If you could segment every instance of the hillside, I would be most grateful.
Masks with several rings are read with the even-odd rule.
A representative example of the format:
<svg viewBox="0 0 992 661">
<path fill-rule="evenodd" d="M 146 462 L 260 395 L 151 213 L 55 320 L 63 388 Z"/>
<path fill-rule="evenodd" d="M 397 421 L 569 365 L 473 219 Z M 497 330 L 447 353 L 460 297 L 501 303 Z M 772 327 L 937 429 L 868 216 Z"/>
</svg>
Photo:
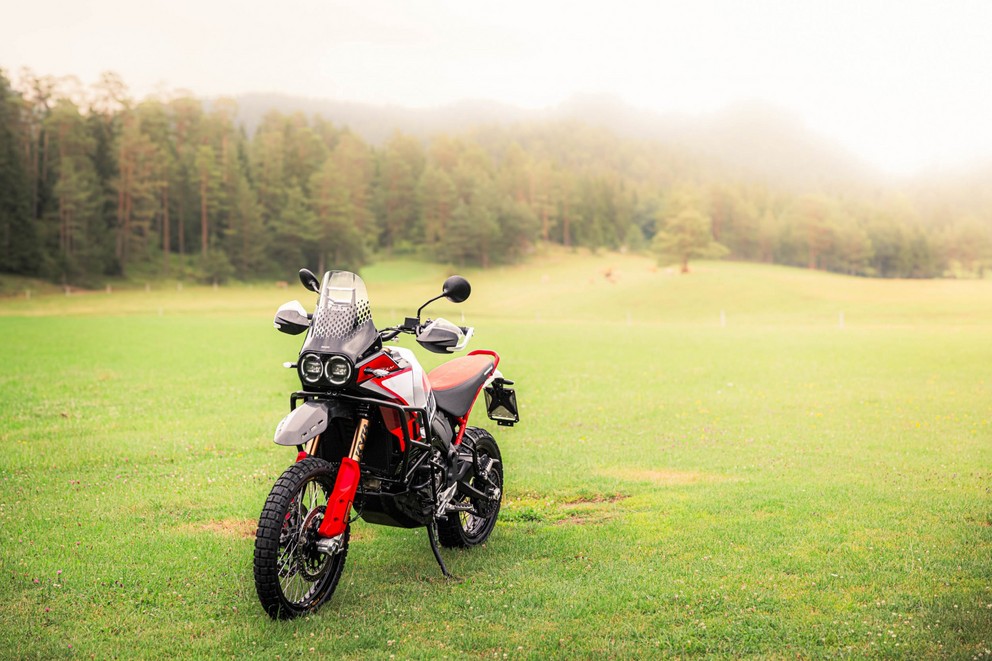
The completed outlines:
<svg viewBox="0 0 992 661">
<path fill-rule="evenodd" d="M 474 294 L 465 304 L 433 303 L 427 313 L 480 326 L 482 333 L 490 319 L 496 318 L 527 326 L 598 323 L 619 328 L 680 326 L 701 329 L 738 328 L 809 328 L 827 331 L 839 329 L 842 313 L 844 328 L 915 327 L 947 328 L 992 325 L 992 282 L 985 280 L 915 280 L 867 279 L 774 265 L 721 262 L 694 262 L 692 274 L 683 276 L 672 269 L 658 268 L 653 260 L 639 255 L 604 252 L 597 254 L 551 248 L 522 264 L 490 269 L 459 269 L 411 260 L 383 260 L 364 267 L 361 273 L 368 286 L 376 323 L 382 327 L 399 321 L 435 292 L 445 277 L 457 271 L 470 279 Z M 251 314 L 266 322 L 279 304 L 295 298 L 310 304 L 309 294 L 296 282 L 260 281 L 217 288 L 189 285 L 179 288 L 171 279 L 125 289 L 77 291 L 69 295 L 54 289 L 33 289 L 30 300 L 23 293 L 0 299 L 0 316 L 85 316 L 112 308 L 116 314 L 161 315 L 190 314 Z"/>
<path fill-rule="evenodd" d="M 207 283 L 267 276 L 280 280 L 303 264 L 319 269 L 325 264 L 358 268 L 374 255 L 411 255 L 439 262 L 486 267 L 518 262 L 542 244 L 602 250 L 654 251 L 675 262 L 687 257 L 669 248 L 692 235 L 696 255 L 723 252 L 732 259 L 792 265 L 869 277 L 983 277 L 992 267 L 992 202 L 982 174 L 952 182 L 889 182 L 788 115 L 761 105 L 735 107 L 709 116 L 683 117 L 657 115 L 607 97 L 577 97 L 547 110 L 524 110 L 482 101 L 418 110 L 259 95 L 210 103 L 188 96 L 147 100 L 96 115 L 60 91 L 53 102 L 13 88 L 0 74 L 0 116 L 21 117 L 0 132 L 0 185 L 8 212 L 0 213 L 0 271 L 78 286 L 100 287 L 109 278 L 175 277 Z"/>
<path fill-rule="evenodd" d="M 619 137 L 656 143 L 658 148 L 683 153 L 699 162 L 728 170 L 730 175 L 753 177 L 790 188 L 817 188 L 871 184 L 881 176 L 853 155 L 808 129 L 796 118 L 770 106 L 759 104 L 741 104 L 710 115 L 690 116 L 658 113 L 633 107 L 614 97 L 597 95 L 576 96 L 555 107 L 541 110 L 527 110 L 492 101 L 470 100 L 434 108 L 418 109 L 272 94 L 247 94 L 236 97 L 240 119 L 251 136 L 267 112 L 274 110 L 285 114 L 300 112 L 308 116 L 319 115 L 340 126 L 347 127 L 372 144 L 381 145 L 395 130 L 424 139 L 439 133 L 458 134 L 480 127 L 512 127 L 568 120 L 607 129 Z"/>
</svg>

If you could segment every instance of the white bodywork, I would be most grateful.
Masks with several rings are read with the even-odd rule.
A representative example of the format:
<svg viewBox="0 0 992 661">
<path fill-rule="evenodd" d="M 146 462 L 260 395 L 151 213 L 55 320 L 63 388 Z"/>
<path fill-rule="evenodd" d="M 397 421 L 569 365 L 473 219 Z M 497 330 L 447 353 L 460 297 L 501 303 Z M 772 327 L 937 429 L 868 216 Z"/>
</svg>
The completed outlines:
<svg viewBox="0 0 992 661">
<path fill-rule="evenodd" d="M 396 362 L 400 369 L 391 375 L 382 378 L 379 385 L 369 380 L 360 386 L 381 396 L 391 399 L 399 398 L 401 404 L 418 408 L 426 409 L 429 417 L 433 417 L 436 406 L 429 381 L 426 373 L 418 361 L 412 350 L 401 347 L 388 347 L 383 350 Z"/>
</svg>

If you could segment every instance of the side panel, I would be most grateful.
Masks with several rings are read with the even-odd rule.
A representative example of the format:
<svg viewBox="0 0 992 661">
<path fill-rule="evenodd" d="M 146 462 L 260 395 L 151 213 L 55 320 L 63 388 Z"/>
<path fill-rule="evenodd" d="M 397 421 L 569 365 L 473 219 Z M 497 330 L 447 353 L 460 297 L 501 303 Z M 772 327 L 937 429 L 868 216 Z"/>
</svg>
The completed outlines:
<svg viewBox="0 0 992 661">
<path fill-rule="evenodd" d="M 381 361 L 382 357 L 369 362 L 370 366 L 381 362 L 384 374 L 366 379 L 363 365 L 359 382 L 360 387 L 380 397 L 384 397 L 400 405 L 426 409 L 429 417 L 433 417 L 436 407 L 426 373 L 410 349 L 391 346 L 388 350 L 390 356 L 388 360 Z M 391 432 L 399 441 L 401 449 L 405 448 L 402 438 L 401 425 L 395 414 L 387 413 L 387 409 L 382 409 L 384 421 Z M 412 415 L 405 423 L 411 436 L 415 438 L 422 437 L 424 430 L 419 430 Z M 391 371 L 390 364 L 394 367 Z"/>
<path fill-rule="evenodd" d="M 388 389 L 400 397 L 406 405 L 422 408 L 427 408 L 430 389 L 425 372 L 417 360 L 414 353 L 406 348 L 395 347 L 391 350 L 397 353 L 406 363 L 410 367 L 409 371 L 403 371 L 386 377 L 381 380 L 381 385 Z"/>
<path fill-rule="evenodd" d="M 401 417 L 400 413 L 393 409 L 386 407 L 378 407 L 383 421 L 386 428 L 396 439 L 398 443 L 400 451 L 405 451 L 405 439 L 403 430 L 404 422 Z M 409 416 L 407 423 L 408 432 L 411 438 L 416 438 L 417 436 L 414 432 L 414 420 L 413 416 Z"/>
</svg>

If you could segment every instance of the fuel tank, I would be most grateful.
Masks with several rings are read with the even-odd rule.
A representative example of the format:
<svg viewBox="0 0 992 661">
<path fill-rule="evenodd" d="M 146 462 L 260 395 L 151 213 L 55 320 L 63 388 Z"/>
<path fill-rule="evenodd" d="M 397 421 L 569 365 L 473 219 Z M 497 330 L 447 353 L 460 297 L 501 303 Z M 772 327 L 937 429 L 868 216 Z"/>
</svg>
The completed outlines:
<svg viewBox="0 0 992 661">
<path fill-rule="evenodd" d="M 400 368 L 380 378 L 372 379 L 361 383 L 360 387 L 369 391 L 380 397 L 384 397 L 402 405 L 425 409 L 432 418 L 435 412 L 434 400 L 426 373 L 417 360 L 412 350 L 400 347 L 388 347 L 383 350 Z"/>
</svg>

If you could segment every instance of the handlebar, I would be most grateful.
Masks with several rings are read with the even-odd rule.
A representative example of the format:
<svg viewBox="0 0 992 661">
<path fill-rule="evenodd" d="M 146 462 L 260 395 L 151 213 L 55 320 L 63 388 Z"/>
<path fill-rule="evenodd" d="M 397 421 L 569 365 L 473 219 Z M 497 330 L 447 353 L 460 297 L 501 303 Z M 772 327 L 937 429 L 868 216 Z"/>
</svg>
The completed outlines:
<svg viewBox="0 0 992 661">
<path fill-rule="evenodd" d="M 398 336 L 403 330 L 399 328 L 387 328 L 380 332 L 380 338 L 383 342 L 392 340 Z"/>
<path fill-rule="evenodd" d="M 424 326 L 419 324 L 419 320 L 409 317 L 403 325 L 385 328 L 379 332 L 380 339 L 384 342 L 392 340 L 402 333 L 407 333 L 416 335 Z M 469 335 L 473 332 L 473 327 L 462 326 L 458 326 L 464 335 Z"/>
<path fill-rule="evenodd" d="M 419 320 L 414 318 L 406 318 L 404 324 L 383 329 L 379 333 L 381 341 L 385 342 L 396 338 L 399 334 L 403 333 L 416 334 L 419 328 Z"/>
</svg>

